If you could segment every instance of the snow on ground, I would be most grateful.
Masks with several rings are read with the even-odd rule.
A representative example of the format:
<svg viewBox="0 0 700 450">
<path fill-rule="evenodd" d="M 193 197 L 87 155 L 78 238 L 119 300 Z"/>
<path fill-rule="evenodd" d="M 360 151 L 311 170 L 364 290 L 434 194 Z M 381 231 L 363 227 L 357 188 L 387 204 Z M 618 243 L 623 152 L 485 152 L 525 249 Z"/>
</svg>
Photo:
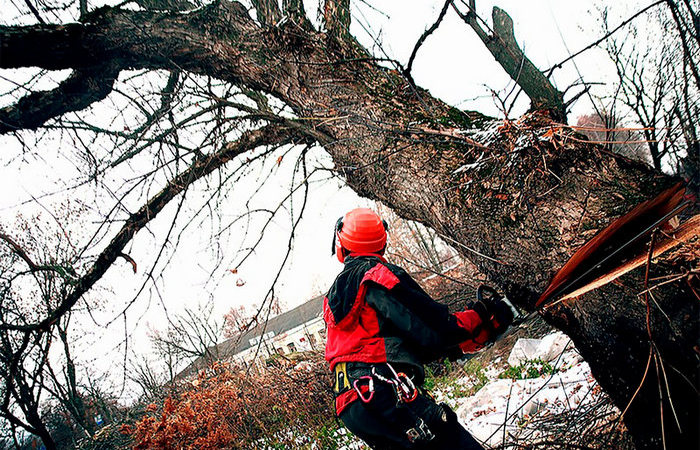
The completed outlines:
<svg viewBox="0 0 700 450">
<path fill-rule="evenodd" d="M 487 372 L 487 376 L 492 380 L 471 397 L 456 399 L 456 411 L 460 420 L 477 439 L 491 446 L 496 446 L 525 431 L 527 423 L 535 417 L 550 414 L 555 414 L 576 408 L 582 403 L 595 401 L 600 392 L 588 366 L 583 360 L 566 335 L 557 331 L 540 339 L 522 339 L 514 346 L 508 361 L 512 366 L 535 360 L 540 364 L 549 363 L 554 370 L 536 378 L 520 379 L 497 379 L 493 372 Z"/>
</svg>

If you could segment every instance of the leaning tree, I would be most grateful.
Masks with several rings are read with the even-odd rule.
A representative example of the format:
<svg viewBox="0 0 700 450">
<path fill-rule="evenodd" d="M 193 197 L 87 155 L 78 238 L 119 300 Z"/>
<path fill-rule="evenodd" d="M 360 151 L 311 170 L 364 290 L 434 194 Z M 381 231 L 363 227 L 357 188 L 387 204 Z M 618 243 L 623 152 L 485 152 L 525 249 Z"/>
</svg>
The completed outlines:
<svg viewBox="0 0 700 450">
<path fill-rule="evenodd" d="M 120 225 L 94 258 L 38 266 L 6 235 L 9 251 L 32 272 L 54 277 L 63 285 L 62 296 L 47 302 L 35 316 L 4 315 L 0 329 L 21 337 L 49 330 L 81 300 L 120 257 L 131 261 L 124 248 L 171 202 L 180 207 L 190 186 L 213 180 L 235 180 L 228 167 L 261 156 L 261 149 L 320 144 L 332 158 L 335 170 L 356 193 L 384 203 L 405 218 L 424 223 L 455 244 L 459 251 L 524 309 L 540 312 L 546 320 L 569 335 L 590 365 L 595 376 L 620 409 L 638 448 L 681 448 L 681 443 L 698 442 L 698 319 L 697 220 L 676 221 L 690 216 L 698 208 L 680 180 L 602 149 L 565 125 L 567 106 L 562 95 L 525 55 L 516 42 L 511 17 L 496 7 L 489 27 L 474 13 L 474 3 L 446 1 L 437 21 L 418 42 L 415 51 L 446 14 L 458 14 L 531 100 L 532 111 L 517 120 L 496 120 L 477 112 L 454 109 L 415 84 L 410 75 L 412 60 L 406 65 L 370 54 L 350 33 L 350 0 L 324 0 L 321 26 L 308 19 L 302 0 L 253 0 L 251 9 L 236 1 L 219 0 L 206 4 L 134 0 L 92 10 L 81 0 L 79 20 L 50 23 L 38 8 L 30 8 L 38 24 L 0 25 L 0 69 L 40 68 L 44 71 L 72 71 L 51 90 L 31 90 L 0 111 L 0 133 L 15 135 L 22 143 L 52 128 L 78 137 L 80 132 L 112 139 L 111 151 L 74 139 L 97 180 L 113 170 L 133 169 L 128 163 L 150 152 L 159 162 L 149 178 L 161 188 L 137 210 L 114 209 Z M 138 124 L 99 126 L 89 120 L 107 102 L 125 93 L 116 87 L 125 80 L 152 83 L 156 75 L 164 79 L 160 95 L 128 101 L 143 106 Z M 179 132 L 205 116 L 215 123 L 200 146 L 184 144 Z M 681 15 L 692 3 L 668 1 Z M 18 348 L 6 358 L 11 367 L 23 348 Z M 692 33 L 685 44 L 697 55 Z M 187 82 L 199 80 L 196 93 Z M 57 151 L 46 145 L 39 152 Z M 183 106 L 188 95 L 197 98 Z"/>
</svg>

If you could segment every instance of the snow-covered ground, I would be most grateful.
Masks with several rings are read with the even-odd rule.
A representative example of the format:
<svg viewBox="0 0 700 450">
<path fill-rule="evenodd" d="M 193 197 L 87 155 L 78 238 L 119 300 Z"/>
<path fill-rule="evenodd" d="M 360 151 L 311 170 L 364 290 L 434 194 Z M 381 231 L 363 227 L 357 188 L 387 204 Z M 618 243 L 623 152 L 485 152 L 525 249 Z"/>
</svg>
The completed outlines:
<svg viewBox="0 0 700 450">
<path fill-rule="evenodd" d="M 495 446 L 519 437 L 537 438 L 539 433 L 527 425 L 536 419 L 575 410 L 580 407 L 599 401 L 602 393 L 592 375 L 589 367 L 570 342 L 567 336 L 559 332 L 554 332 L 541 339 L 520 339 L 512 349 L 508 363 L 513 367 L 524 364 L 535 369 L 545 370 L 544 374 L 535 378 L 513 379 L 498 379 L 496 371 L 484 372 L 490 381 L 471 397 L 453 399 L 451 403 L 455 406 L 459 419 L 476 438 L 490 446 Z M 467 383 L 471 381 L 467 376 L 465 380 L 456 380 Z"/>
</svg>

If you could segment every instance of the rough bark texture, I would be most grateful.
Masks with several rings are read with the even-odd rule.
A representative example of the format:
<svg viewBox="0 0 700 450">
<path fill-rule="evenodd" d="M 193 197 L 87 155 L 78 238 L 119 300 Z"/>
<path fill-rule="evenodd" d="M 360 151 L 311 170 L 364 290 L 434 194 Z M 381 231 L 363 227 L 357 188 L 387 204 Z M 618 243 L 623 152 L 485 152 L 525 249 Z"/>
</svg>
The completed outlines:
<svg viewBox="0 0 700 450">
<path fill-rule="evenodd" d="M 327 21 L 337 24 L 336 33 L 315 32 L 304 20 L 289 20 L 276 27 L 261 26 L 252 20 L 241 5 L 224 1 L 186 15 L 101 10 L 84 25 L 0 28 L 0 68 L 29 66 L 84 69 L 109 59 L 118 68 L 174 68 L 209 75 L 277 96 L 310 124 L 305 132 L 324 145 L 350 186 L 361 195 L 384 202 L 402 216 L 429 225 L 442 234 L 480 253 L 457 248 L 520 305 L 530 309 L 553 275 L 577 249 L 613 219 L 678 181 L 581 141 L 581 137 L 543 115 L 531 114 L 515 122 L 494 121 L 478 113 L 457 111 L 404 80 L 398 73 L 380 67 L 350 38 L 342 38 L 346 20 L 331 11 L 345 2 L 327 2 Z M 698 357 L 695 350 L 699 301 L 685 280 L 655 289 L 650 319 L 653 340 L 664 362 L 665 373 L 656 373 L 653 361 L 642 388 L 624 418 L 639 448 L 661 448 L 659 382 L 668 384 L 683 434 L 678 432 L 667 398 L 662 411 L 668 448 L 681 448 L 679 442 L 697 442 L 698 397 L 697 392 Z M 607 286 L 547 311 L 545 318 L 568 334 L 590 364 L 597 379 L 621 409 L 625 409 L 644 374 L 649 352 L 646 304 L 637 294 L 644 289 L 644 270 L 639 268 L 622 278 L 622 283 Z M 677 268 L 656 265 L 654 275 L 672 274 Z"/>
</svg>

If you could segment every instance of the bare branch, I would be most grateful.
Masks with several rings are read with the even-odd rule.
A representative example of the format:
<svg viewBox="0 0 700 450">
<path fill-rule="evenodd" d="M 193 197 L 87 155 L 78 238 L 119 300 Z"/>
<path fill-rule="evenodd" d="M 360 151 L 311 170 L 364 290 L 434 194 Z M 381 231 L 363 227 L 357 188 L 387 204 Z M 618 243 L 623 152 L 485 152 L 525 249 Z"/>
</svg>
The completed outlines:
<svg viewBox="0 0 700 450">
<path fill-rule="evenodd" d="M 338 64 L 364 65 L 366 53 L 342 62 L 323 50 L 322 45 L 313 45 L 325 38 L 320 34 L 310 34 L 300 41 L 298 26 L 261 27 L 249 16 L 247 10 L 238 2 L 220 1 L 186 14 L 151 11 L 130 11 L 111 8 L 97 10 L 84 24 L 76 23 L 60 25 L 26 26 L 0 26 L 0 68 L 40 67 L 52 70 L 69 69 L 89 69 L 108 61 L 116 67 L 124 69 L 153 69 L 180 70 L 209 76 L 240 86 L 275 95 L 283 99 L 291 108 L 305 116 L 309 113 L 308 99 L 302 94 L 310 80 L 288 76 L 293 73 L 308 72 L 307 67 L 319 67 L 314 79 L 337 77 Z M 316 99 L 315 104 L 330 104 L 329 100 L 338 96 L 334 85 L 323 83 L 322 94 L 328 99 Z M 313 111 L 317 115 L 323 111 Z"/>
<path fill-rule="evenodd" d="M 350 17 L 350 0 L 325 0 L 324 5 L 324 20 L 327 31 L 331 34 L 337 37 L 345 37 L 349 33 Z"/>
<path fill-rule="evenodd" d="M 49 120 L 69 112 L 81 110 L 103 99 L 111 92 L 119 71 L 118 69 L 108 67 L 93 70 L 87 68 L 74 71 L 72 75 L 53 90 L 36 92 L 30 94 L 20 99 L 16 104 L 0 109 L 0 134 L 23 129 L 33 130 L 39 127 Z"/>
<path fill-rule="evenodd" d="M 567 62 L 575 58 L 586 51 L 589 50 L 609 38 L 618 31 L 633 21 L 638 17 L 658 5 L 665 2 L 667 0 L 658 0 L 642 9 L 621 23 L 616 27 L 608 32 L 600 38 L 553 66 L 545 71 L 549 74 L 554 70 L 560 67 Z"/>
<path fill-rule="evenodd" d="M 465 14 L 455 8 L 462 19 L 470 25 L 496 60 L 510 76 L 523 90 L 531 100 L 533 109 L 549 110 L 558 120 L 564 120 L 566 115 L 562 95 L 547 78 L 527 57 L 515 39 L 512 19 L 505 11 L 497 7 L 492 9 L 493 28 L 492 35 L 484 30 L 478 22 L 473 7 L 474 2 L 470 2 L 470 13 Z"/>
<path fill-rule="evenodd" d="M 118 257 L 123 254 L 123 249 L 136 233 L 148 224 L 169 202 L 197 180 L 211 173 L 244 152 L 254 149 L 262 145 L 286 145 L 302 135 L 297 131 L 275 125 L 270 125 L 263 128 L 246 132 L 235 142 L 228 144 L 218 152 L 196 158 L 189 168 L 175 177 L 158 193 L 136 212 L 131 215 L 110 243 L 100 254 L 89 270 L 75 284 L 74 290 L 44 319 L 37 323 L 25 325 L 16 325 L 5 323 L 0 323 L 0 329 L 21 330 L 29 330 L 44 329 L 52 324 L 71 309 L 75 304 L 105 273 Z"/>
<path fill-rule="evenodd" d="M 39 23 L 44 24 L 46 23 L 39 13 L 39 12 L 30 0 L 25 0 L 25 3 L 35 17 L 38 21 Z"/>
<path fill-rule="evenodd" d="M 262 26 L 274 26 L 280 21 L 281 15 L 277 0 L 252 0 L 253 5 L 257 13 L 257 17 Z"/>
<path fill-rule="evenodd" d="M 427 38 L 437 29 L 444 18 L 449 7 L 452 4 L 453 0 L 447 0 L 444 4 L 442 9 L 435 23 L 423 33 L 416 43 L 404 72 L 406 76 L 410 76 L 411 71 L 413 62 L 419 49 Z"/>
<path fill-rule="evenodd" d="M 17 255 L 29 266 L 30 270 L 38 270 L 38 266 L 27 254 L 22 247 L 18 244 L 10 237 L 4 233 L 0 233 L 0 239 L 4 241 L 9 245 L 13 252 Z"/>
<path fill-rule="evenodd" d="M 306 19 L 305 13 L 302 0 L 282 0 L 283 9 L 285 14 L 286 15 L 296 22 L 300 22 L 300 19 Z"/>
<path fill-rule="evenodd" d="M 666 0 L 672 14 L 672 16 L 677 28 L 685 57 L 692 61 L 693 59 L 693 53 L 688 42 L 688 37 L 684 29 L 680 15 L 677 6 L 673 0 Z M 690 64 L 689 66 L 693 75 L 697 88 L 700 89 L 700 74 L 698 70 L 697 64 Z M 699 19 L 695 18 L 696 22 Z M 700 40 L 700 37 L 695 37 Z"/>
<path fill-rule="evenodd" d="M 68 268 L 57 265 L 41 265 L 37 264 L 32 260 L 24 249 L 14 240 L 9 236 L 3 233 L 0 233 L 0 240 L 4 241 L 12 250 L 19 257 L 27 264 L 30 272 L 51 271 L 58 273 L 62 278 L 72 278 L 71 276 L 73 269 L 69 267 Z"/>
</svg>

